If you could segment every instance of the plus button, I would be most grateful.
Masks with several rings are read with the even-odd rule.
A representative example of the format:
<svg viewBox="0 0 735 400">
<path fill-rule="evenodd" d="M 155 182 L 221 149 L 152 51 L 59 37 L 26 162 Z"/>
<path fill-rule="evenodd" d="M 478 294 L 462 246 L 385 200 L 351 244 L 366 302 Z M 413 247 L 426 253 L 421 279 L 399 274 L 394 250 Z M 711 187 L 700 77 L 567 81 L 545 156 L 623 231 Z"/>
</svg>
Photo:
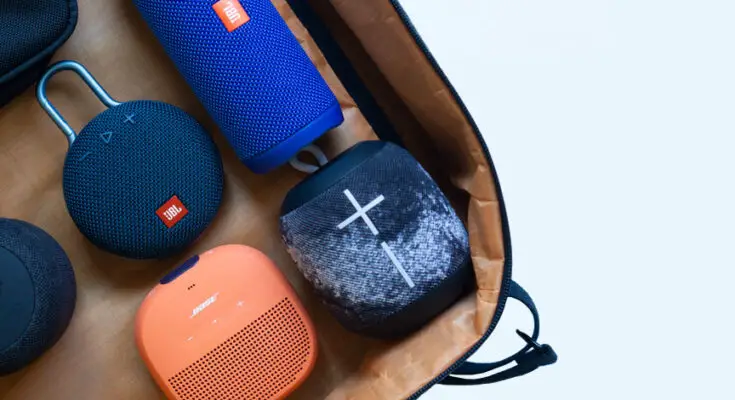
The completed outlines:
<svg viewBox="0 0 735 400">
<path fill-rule="evenodd" d="M 136 122 L 134 118 L 137 115 L 133 113 L 133 114 L 126 115 L 124 122 L 125 123 L 135 124 Z"/>
<path fill-rule="evenodd" d="M 339 224 L 337 228 L 343 230 L 357 220 L 362 219 L 371 231 L 373 235 L 378 236 L 379 232 L 372 220 L 367 213 L 382 203 L 385 199 L 384 195 L 380 195 L 364 207 L 360 205 L 350 190 L 342 191 L 357 212 Z M 393 264 L 410 288 L 414 288 L 416 285 L 388 243 L 382 241 L 380 245 L 386 255 Z"/>
</svg>

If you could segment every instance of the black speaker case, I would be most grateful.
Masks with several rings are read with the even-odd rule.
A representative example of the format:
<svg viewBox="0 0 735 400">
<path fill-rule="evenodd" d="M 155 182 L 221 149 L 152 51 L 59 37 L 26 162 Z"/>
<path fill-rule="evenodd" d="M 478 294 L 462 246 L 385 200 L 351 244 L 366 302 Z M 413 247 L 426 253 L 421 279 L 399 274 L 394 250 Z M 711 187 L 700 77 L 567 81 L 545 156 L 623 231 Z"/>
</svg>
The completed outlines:
<svg viewBox="0 0 735 400">
<path fill-rule="evenodd" d="M 29 87 L 41 77 L 56 51 L 67 41 L 74 31 L 78 20 L 78 5 L 76 0 L 4 0 L 0 5 L 0 37 L 10 38 L 4 45 L 0 45 L 0 66 L 5 60 L 11 68 L 0 68 L 0 108 Z M 51 23 L 47 17 L 49 12 L 57 12 L 66 15 L 65 22 L 50 26 L 48 32 L 37 29 L 32 25 L 28 24 L 19 27 L 11 23 L 19 18 L 13 10 L 13 6 L 33 11 L 29 17 L 47 25 Z M 30 57 L 17 54 L 30 50 Z"/>
</svg>

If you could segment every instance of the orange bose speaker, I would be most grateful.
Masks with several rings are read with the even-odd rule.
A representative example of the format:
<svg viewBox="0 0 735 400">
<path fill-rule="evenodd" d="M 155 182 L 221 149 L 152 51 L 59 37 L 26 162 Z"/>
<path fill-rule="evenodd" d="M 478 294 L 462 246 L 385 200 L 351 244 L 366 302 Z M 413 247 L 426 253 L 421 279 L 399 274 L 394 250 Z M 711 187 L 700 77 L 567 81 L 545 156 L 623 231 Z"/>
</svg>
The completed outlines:
<svg viewBox="0 0 735 400">
<path fill-rule="evenodd" d="M 169 399 L 193 400 L 214 399 L 277 399 L 286 397 L 305 380 L 313 368 L 317 353 L 316 336 L 311 321 L 293 289 L 274 263 L 264 254 L 252 248 L 238 245 L 229 245 L 216 248 L 189 260 L 161 280 L 141 304 L 136 320 L 136 338 L 139 351 L 156 382 Z"/>
</svg>

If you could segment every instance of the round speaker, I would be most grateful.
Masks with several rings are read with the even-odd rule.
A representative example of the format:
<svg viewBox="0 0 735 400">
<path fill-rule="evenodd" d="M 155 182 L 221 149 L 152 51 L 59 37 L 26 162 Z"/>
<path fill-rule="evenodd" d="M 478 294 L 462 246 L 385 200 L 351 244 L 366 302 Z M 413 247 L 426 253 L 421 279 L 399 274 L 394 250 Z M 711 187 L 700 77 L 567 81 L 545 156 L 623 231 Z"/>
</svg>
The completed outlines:
<svg viewBox="0 0 735 400">
<path fill-rule="evenodd" d="M 94 244 L 108 251 L 125 257 L 141 259 L 166 257 L 179 251 L 198 238 L 214 218 L 221 202 L 223 186 L 223 169 L 219 153 L 210 136 L 196 120 L 180 109 L 168 104 L 152 101 L 133 101 L 110 108 L 93 119 L 80 133 L 71 146 L 66 158 L 63 181 L 64 195 L 69 213 L 82 233 Z"/>
<path fill-rule="evenodd" d="M 153 101 L 133 101 L 121 103 L 114 100 L 84 66 L 74 61 L 62 61 L 50 67 L 38 84 L 37 96 L 41 106 L 67 137 L 70 147 L 66 157 L 63 175 L 64 195 L 69 213 L 81 232 L 98 247 L 121 256 L 140 259 L 167 257 L 181 250 L 199 237 L 215 217 L 222 199 L 223 169 L 219 153 L 210 136 L 196 120 L 182 110 L 169 104 Z M 77 135 L 47 98 L 46 89 L 50 78 L 62 71 L 76 72 L 108 109 L 97 116 Z"/>
<path fill-rule="evenodd" d="M 280 220 L 282 236 L 298 267 L 336 318 L 349 330 L 380 339 L 396 339 L 416 331 L 453 304 L 474 284 L 468 233 L 464 225 L 437 184 L 410 153 L 399 146 L 386 142 L 371 141 L 357 144 L 292 189 L 284 201 Z"/>
<path fill-rule="evenodd" d="M 60 245 L 50 236 L 40 229 L 26 222 L 0 218 L 0 322 L 0 375 L 5 375 L 15 372 L 29 364 L 56 343 L 66 329 L 72 316 L 76 299 L 76 287 L 74 275 L 70 262 Z"/>
</svg>

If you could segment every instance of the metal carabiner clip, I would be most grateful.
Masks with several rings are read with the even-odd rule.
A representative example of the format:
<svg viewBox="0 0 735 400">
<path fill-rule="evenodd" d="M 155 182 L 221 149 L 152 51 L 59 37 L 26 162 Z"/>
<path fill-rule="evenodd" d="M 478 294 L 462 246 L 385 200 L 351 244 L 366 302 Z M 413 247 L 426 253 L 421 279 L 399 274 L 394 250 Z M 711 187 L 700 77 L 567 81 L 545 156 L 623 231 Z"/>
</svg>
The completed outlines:
<svg viewBox="0 0 735 400">
<path fill-rule="evenodd" d="M 60 129 L 66 136 L 70 147 L 76 139 L 77 134 L 59 112 L 51 103 L 47 97 L 46 92 L 48 81 L 57 73 L 63 71 L 72 71 L 78 74 L 102 103 L 109 108 L 115 107 L 121 104 L 112 98 L 86 68 L 81 64 L 77 62 L 68 60 L 59 62 L 50 67 L 40 80 L 36 92 L 37 98 L 41 106 Z"/>
</svg>

